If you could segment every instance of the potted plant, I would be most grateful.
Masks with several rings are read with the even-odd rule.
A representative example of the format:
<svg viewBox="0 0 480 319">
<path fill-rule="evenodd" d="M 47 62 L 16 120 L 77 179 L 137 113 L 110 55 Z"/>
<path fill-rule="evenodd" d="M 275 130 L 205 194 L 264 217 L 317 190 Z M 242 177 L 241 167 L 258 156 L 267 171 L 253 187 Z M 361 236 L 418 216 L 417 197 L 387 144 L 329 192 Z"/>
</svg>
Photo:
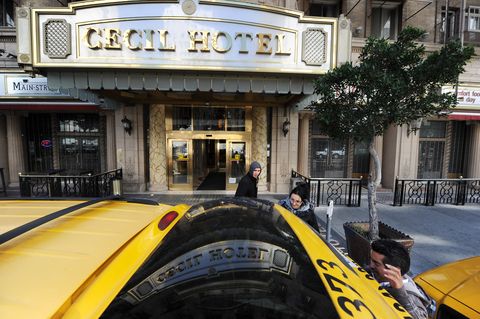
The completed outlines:
<svg viewBox="0 0 480 319">
<path fill-rule="evenodd" d="M 322 131 L 334 139 L 362 141 L 369 143 L 369 151 L 373 164 L 370 168 L 368 183 L 368 205 L 369 215 L 367 242 L 379 238 L 379 224 L 376 206 L 376 190 L 381 180 L 381 163 L 374 144 L 375 137 L 383 135 L 386 129 L 392 125 L 399 126 L 416 122 L 421 118 L 443 114 L 456 105 L 456 95 L 440 92 L 443 85 L 456 83 L 467 62 L 474 54 L 474 47 L 463 47 L 459 41 L 453 41 L 444 45 L 440 50 L 426 54 L 424 46 L 417 42 L 425 34 L 423 30 L 412 27 L 407 27 L 400 32 L 397 41 L 369 37 L 356 63 L 346 63 L 335 68 L 315 80 L 314 85 L 318 99 L 310 104 L 316 113 L 316 122 Z"/>
</svg>

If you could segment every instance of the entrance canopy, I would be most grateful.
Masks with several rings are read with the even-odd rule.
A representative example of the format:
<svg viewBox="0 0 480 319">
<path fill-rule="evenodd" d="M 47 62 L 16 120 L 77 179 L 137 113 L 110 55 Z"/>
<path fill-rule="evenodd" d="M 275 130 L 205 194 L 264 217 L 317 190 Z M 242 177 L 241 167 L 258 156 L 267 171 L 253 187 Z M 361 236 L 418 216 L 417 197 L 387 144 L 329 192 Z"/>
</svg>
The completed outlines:
<svg viewBox="0 0 480 319">
<path fill-rule="evenodd" d="M 70 4 L 68 8 L 20 9 L 18 13 L 17 38 L 19 42 L 18 61 L 24 66 L 48 75 L 50 89 L 154 90 L 269 93 L 276 94 L 309 94 L 313 92 L 312 79 L 336 66 L 337 28 L 337 19 L 304 16 L 302 12 L 241 2 L 184 0 L 171 2 L 118 0 L 114 1 L 83 1 Z"/>
</svg>

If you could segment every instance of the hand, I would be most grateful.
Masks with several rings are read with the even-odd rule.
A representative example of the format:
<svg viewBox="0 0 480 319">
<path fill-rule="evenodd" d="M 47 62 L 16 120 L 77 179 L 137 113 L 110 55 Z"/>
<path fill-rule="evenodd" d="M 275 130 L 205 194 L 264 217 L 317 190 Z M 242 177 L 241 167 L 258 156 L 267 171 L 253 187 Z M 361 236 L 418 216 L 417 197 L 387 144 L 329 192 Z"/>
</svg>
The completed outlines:
<svg viewBox="0 0 480 319">
<path fill-rule="evenodd" d="M 393 289 L 399 289 L 403 287 L 403 278 L 401 274 L 401 270 L 398 268 L 388 264 L 385 264 L 385 268 L 383 276 L 387 279 Z"/>
</svg>

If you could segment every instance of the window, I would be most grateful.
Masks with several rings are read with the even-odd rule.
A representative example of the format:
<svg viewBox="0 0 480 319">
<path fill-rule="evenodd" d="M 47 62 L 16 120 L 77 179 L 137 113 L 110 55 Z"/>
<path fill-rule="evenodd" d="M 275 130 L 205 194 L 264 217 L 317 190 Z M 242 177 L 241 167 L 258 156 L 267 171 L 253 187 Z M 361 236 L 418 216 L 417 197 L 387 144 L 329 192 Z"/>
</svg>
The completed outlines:
<svg viewBox="0 0 480 319">
<path fill-rule="evenodd" d="M 372 15 L 372 27 L 371 34 L 376 37 L 394 40 L 397 36 L 399 27 L 400 16 L 399 3 L 391 2 L 373 2 Z"/>
<path fill-rule="evenodd" d="M 0 26 L 13 27 L 15 26 L 14 21 L 14 1 L 10 0 L 0 0 L 1 10 L 0 12 L 1 16 Z"/>
<path fill-rule="evenodd" d="M 467 11 L 468 13 L 466 21 L 468 31 L 479 31 L 480 33 L 480 7 L 470 6 Z"/>
<path fill-rule="evenodd" d="M 420 129 L 419 153 L 417 177 L 425 179 L 440 178 L 444 177 L 443 169 L 447 130 L 447 121 L 423 121 L 422 126 Z"/>
<path fill-rule="evenodd" d="M 444 40 L 446 35 L 446 40 L 454 38 L 458 38 L 459 34 L 459 25 L 457 21 L 460 21 L 459 12 L 459 8 L 449 7 L 448 14 L 446 18 L 445 11 L 445 7 L 442 7 L 442 14 L 441 27 L 440 31 L 442 34 L 442 41 Z"/>
<path fill-rule="evenodd" d="M 176 106 L 172 108 L 172 130 L 186 130 L 191 131 L 192 129 L 196 131 L 245 131 L 245 121 L 246 113 L 244 108 L 216 107 L 184 107 Z"/>
<path fill-rule="evenodd" d="M 328 17 L 338 17 L 339 15 L 339 7 L 338 3 L 335 2 L 331 3 L 326 3 L 322 1 L 322 3 L 315 3 L 315 0 L 313 0 L 310 5 L 309 10 L 309 15 L 313 16 Z"/>
</svg>

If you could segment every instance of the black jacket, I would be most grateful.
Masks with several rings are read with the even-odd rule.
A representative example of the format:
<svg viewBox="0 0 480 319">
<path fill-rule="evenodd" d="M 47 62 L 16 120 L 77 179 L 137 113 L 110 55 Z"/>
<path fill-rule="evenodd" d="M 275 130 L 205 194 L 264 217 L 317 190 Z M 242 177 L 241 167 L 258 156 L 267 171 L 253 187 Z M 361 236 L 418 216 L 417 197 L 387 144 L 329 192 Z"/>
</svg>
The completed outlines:
<svg viewBox="0 0 480 319">
<path fill-rule="evenodd" d="M 249 173 L 246 174 L 246 175 L 242 177 L 237 188 L 235 195 L 235 197 L 244 197 L 257 198 L 257 179 L 256 179 Z"/>
</svg>

